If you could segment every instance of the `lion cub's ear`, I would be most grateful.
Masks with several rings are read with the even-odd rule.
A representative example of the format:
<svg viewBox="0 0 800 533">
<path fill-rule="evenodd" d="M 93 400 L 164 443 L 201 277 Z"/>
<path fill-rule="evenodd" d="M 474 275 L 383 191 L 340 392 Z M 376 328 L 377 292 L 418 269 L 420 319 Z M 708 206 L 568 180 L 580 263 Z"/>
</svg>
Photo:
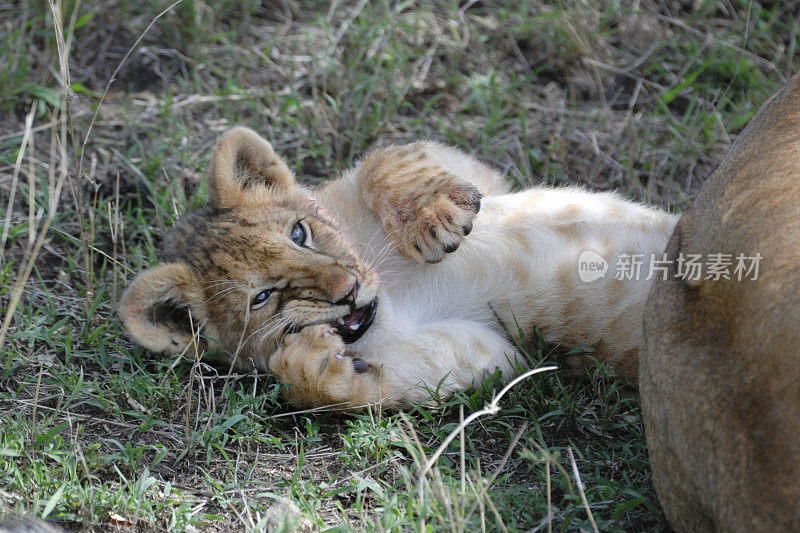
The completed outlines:
<svg viewBox="0 0 800 533">
<path fill-rule="evenodd" d="M 250 129 L 243 127 L 235 127 L 225 132 L 219 140 L 213 156 L 209 178 L 210 197 L 209 202 L 223 208 L 232 207 L 244 200 L 247 189 L 258 185 L 277 188 L 289 188 L 293 182 L 293 177 L 284 161 L 276 155 L 270 143 Z"/>
<path fill-rule="evenodd" d="M 192 327 L 197 330 L 204 316 L 201 305 L 193 302 L 203 302 L 192 271 L 183 263 L 166 263 L 144 271 L 135 278 L 122 295 L 119 311 L 124 324 L 133 340 L 152 351 L 171 353 L 180 353 L 192 339 Z M 189 314 L 191 309 L 191 321 Z"/>
</svg>

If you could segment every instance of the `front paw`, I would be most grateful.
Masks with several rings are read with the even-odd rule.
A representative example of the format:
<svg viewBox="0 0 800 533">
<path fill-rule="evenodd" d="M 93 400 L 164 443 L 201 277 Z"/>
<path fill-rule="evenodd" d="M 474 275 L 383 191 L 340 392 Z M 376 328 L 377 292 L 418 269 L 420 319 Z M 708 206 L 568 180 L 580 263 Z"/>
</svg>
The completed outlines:
<svg viewBox="0 0 800 533">
<path fill-rule="evenodd" d="M 426 263 L 439 263 L 447 253 L 451 253 L 457 250 L 463 238 L 472 231 L 474 218 L 480 209 L 482 195 L 476 187 L 454 176 L 439 174 L 432 185 L 432 191 L 419 191 L 410 197 L 410 200 L 397 206 L 395 212 L 384 220 L 386 233 L 404 256 Z"/>
<path fill-rule="evenodd" d="M 289 386 L 285 394 L 291 403 L 301 408 L 327 406 L 353 402 L 354 380 L 358 375 L 367 373 L 372 369 L 363 359 L 350 357 L 342 340 L 328 324 L 313 326 L 307 326 L 298 333 L 285 336 L 282 347 L 270 358 L 269 368 L 279 381 Z"/>
</svg>

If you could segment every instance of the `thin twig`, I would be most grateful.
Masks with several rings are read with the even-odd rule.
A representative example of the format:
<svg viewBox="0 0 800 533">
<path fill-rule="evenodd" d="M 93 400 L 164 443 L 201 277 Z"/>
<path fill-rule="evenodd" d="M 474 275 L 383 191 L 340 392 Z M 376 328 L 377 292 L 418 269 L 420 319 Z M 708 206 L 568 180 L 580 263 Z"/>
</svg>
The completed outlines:
<svg viewBox="0 0 800 533">
<path fill-rule="evenodd" d="M 421 503 L 424 496 L 424 483 L 426 476 L 450 443 L 460 432 L 464 428 L 476 419 L 482 416 L 495 414 L 501 410 L 499 402 L 505 394 L 519 382 L 535 374 L 552 370 L 556 370 L 558 366 L 548 366 L 530 370 L 519 376 L 506 385 L 492 400 L 486 407 L 471 414 L 458 425 L 445 439 L 439 447 L 423 466 L 418 477 L 419 479 L 419 498 Z"/>
<path fill-rule="evenodd" d="M 81 150 L 78 167 L 78 174 L 80 177 L 83 166 L 83 161 L 85 150 L 91 131 L 110 88 L 120 70 L 129 57 L 149 31 L 159 19 L 184 0 L 177 0 L 155 16 L 126 53 L 112 74 L 98 102 L 81 146 Z"/>
</svg>

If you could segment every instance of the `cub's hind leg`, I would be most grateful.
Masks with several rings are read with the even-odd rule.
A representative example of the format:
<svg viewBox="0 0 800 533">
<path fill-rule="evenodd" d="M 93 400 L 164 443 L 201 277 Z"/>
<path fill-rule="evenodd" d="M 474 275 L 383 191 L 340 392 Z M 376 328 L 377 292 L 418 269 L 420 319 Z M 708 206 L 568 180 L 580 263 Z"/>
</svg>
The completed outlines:
<svg viewBox="0 0 800 533">
<path fill-rule="evenodd" d="M 471 232 L 474 218 L 479 210 L 482 196 L 486 193 L 505 192 L 501 183 L 502 177 L 478 161 L 455 149 L 429 142 L 418 142 L 412 144 L 382 148 L 368 155 L 357 167 L 357 180 L 361 196 L 370 208 L 380 216 L 386 235 L 403 256 L 425 263 L 438 263 L 447 254 L 455 251 L 463 238 Z"/>
</svg>

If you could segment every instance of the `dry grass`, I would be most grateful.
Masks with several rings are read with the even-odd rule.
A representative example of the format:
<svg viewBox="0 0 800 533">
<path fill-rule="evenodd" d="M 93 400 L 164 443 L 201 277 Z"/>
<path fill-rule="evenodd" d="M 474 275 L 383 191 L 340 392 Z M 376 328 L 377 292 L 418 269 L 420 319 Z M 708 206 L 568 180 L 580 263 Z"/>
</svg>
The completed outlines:
<svg viewBox="0 0 800 533">
<path fill-rule="evenodd" d="M 290 412 L 264 375 L 232 375 L 192 356 L 171 360 L 158 359 L 130 345 L 113 315 L 118 291 L 131 275 L 153 261 L 160 237 L 177 216 L 204 201 L 203 178 L 214 138 L 231 124 L 246 124 L 266 135 L 299 175 L 310 181 L 328 179 L 374 144 L 436 137 L 477 153 L 506 170 L 517 184 L 580 184 L 597 189 L 620 189 L 631 197 L 676 210 L 684 208 L 761 102 L 798 69 L 798 3 L 662 0 L 518 2 L 251 2 L 185 0 L 171 9 L 160 1 L 0 5 L 0 196 L 3 257 L 0 261 L 0 403 L 3 407 L 0 453 L 0 512 L 15 510 L 101 530 L 131 523 L 134 529 L 258 529 L 292 514 L 287 498 L 319 527 L 450 530 L 454 517 L 470 529 L 589 529 L 664 529 L 651 485 L 636 398 L 602 372 L 578 384 L 540 378 L 508 394 L 502 413 L 480 425 L 470 425 L 441 455 L 431 498 L 417 499 L 413 472 L 459 423 L 458 409 L 475 412 L 491 397 L 492 382 L 437 408 L 409 412 L 410 427 L 397 415 L 364 414 L 352 417 Z"/>
</svg>

